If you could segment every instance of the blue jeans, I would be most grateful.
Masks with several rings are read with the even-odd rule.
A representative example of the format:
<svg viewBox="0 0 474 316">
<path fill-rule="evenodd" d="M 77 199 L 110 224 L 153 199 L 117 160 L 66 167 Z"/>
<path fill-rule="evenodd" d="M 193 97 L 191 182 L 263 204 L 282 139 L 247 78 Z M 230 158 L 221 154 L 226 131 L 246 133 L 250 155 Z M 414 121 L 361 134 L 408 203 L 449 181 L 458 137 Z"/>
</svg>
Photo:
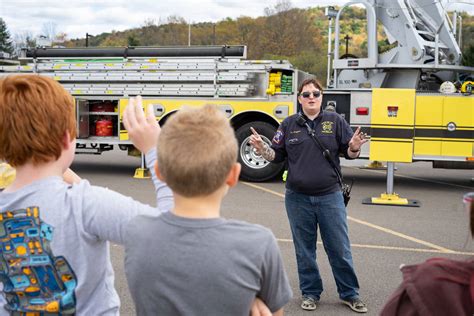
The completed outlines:
<svg viewBox="0 0 474 316">
<path fill-rule="evenodd" d="M 347 215 L 341 192 L 336 192 L 321 196 L 311 196 L 294 192 L 287 188 L 285 196 L 285 203 L 288 217 L 291 228 L 297 261 L 300 289 L 303 295 L 319 300 L 323 288 L 322 281 L 316 261 L 317 230 L 319 226 L 324 247 L 329 259 L 340 299 L 350 299 L 358 297 L 359 284 L 353 266 L 347 223 Z"/>
</svg>

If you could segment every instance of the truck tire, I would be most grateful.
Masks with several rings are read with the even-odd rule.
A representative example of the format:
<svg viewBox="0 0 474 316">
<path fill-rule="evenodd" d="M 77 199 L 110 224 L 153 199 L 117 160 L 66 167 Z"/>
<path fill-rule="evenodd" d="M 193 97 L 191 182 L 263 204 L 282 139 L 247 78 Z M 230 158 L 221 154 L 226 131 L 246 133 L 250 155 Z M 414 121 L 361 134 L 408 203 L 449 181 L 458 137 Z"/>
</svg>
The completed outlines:
<svg viewBox="0 0 474 316">
<path fill-rule="evenodd" d="M 270 163 L 261 156 L 257 154 L 249 142 L 251 134 L 250 127 L 253 127 L 261 136 L 266 143 L 271 144 L 271 140 L 276 132 L 276 128 L 268 123 L 255 121 L 245 124 L 236 130 L 236 135 L 239 146 L 238 161 L 242 164 L 241 179 L 243 180 L 255 182 L 267 181 L 276 177 L 283 171 L 284 163 Z"/>
</svg>

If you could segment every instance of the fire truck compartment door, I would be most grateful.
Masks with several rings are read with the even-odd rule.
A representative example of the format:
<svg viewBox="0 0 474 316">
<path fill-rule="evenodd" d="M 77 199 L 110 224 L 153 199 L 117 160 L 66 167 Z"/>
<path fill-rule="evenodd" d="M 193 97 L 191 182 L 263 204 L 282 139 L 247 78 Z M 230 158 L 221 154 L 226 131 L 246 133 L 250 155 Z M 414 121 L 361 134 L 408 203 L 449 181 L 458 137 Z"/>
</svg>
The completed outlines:
<svg viewBox="0 0 474 316">
<path fill-rule="evenodd" d="M 433 158 L 438 160 L 451 159 L 450 157 L 473 157 L 474 135 L 474 96 L 450 95 L 417 95 L 416 100 L 415 134 L 414 151 L 414 156 Z"/>
<path fill-rule="evenodd" d="M 371 129 L 370 152 L 369 156 L 370 160 L 397 162 L 412 162 L 413 152 L 414 121 L 415 111 L 415 89 L 378 89 L 373 89 L 372 96 Z"/>
</svg>

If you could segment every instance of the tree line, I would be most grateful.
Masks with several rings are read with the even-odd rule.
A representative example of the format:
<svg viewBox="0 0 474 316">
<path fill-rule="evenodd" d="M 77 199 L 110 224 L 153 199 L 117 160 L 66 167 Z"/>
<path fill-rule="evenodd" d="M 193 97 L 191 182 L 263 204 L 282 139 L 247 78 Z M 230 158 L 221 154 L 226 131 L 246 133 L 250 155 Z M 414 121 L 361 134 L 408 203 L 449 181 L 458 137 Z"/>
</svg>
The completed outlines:
<svg viewBox="0 0 474 316">
<path fill-rule="evenodd" d="M 149 19 L 145 20 L 142 26 L 123 31 L 112 31 L 88 37 L 88 46 L 103 47 L 146 46 L 180 46 L 189 44 L 189 30 L 191 34 L 190 45 L 247 45 L 249 59 L 287 59 L 299 69 L 315 74 L 320 78 L 325 78 L 327 64 L 328 20 L 324 13 L 324 6 L 305 9 L 293 8 L 288 0 L 281 0 L 273 8 L 266 8 L 264 16 L 253 18 L 249 17 L 227 18 L 218 22 L 200 22 L 189 25 L 182 17 L 174 16 L 159 20 Z M 347 53 L 357 56 L 367 56 L 367 43 L 365 10 L 353 6 L 345 9 L 341 21 L 340 55 Z M 474 17 L 462 12 L 463 24 L 463 42 L 464 64 L 474 66 Z M 66 40 L 67 35 L 63 32 L 55 32 L 55 23 L 42 26 L 51 41 L 59 40 L 64 47 L 84 47 L 87 39 L 81 38 Z M 0 17 L 0 50 L 13 53 L 14 47 L 4 21 Z M 383 32 L 383 27 L 379 24 L 378 29 L 379 53 L 392 48 Z M 32 37 L 26 36 L 24 45 L 35 46 L 36 42 Z"/>
</svg>

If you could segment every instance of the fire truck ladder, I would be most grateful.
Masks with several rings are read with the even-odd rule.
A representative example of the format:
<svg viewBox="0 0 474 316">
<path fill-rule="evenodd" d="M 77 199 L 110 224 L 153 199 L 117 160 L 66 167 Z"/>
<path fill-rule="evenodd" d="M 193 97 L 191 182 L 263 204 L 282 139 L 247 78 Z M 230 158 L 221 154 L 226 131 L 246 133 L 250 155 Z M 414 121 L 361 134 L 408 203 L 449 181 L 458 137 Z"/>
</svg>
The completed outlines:
<svg viewBox="0 0 474 316">
<path fill-rule="evenodd" d="M 96 95 L 119 96 L 139 95 L 150 96 L 186 96 L 209 97 L 243 97 L 252 96 L 255 91 L 255 76 L 259 73 L 264 73 L 266 68 L 265 62 L 257 64 L 242 60 L 246 57 L 246 46 L 218 46 L 216 47 L 187 47 L 133 48 L 86 49 L 82 48 L 74 49 L 55 49 L 41 48 L 23 51 L 23 65 L 13 66 L 2 66 L 0 71 L 11 73 L 37 73 L 52 78 L 61 83 L 73 96 L 85 96 Z"/>
<path fill-rule="evenodd" d="M 255 97 L 261 81 L 261 76 L 265 76 L 270 61 L 253 62 L 245 60 L 247 52 L 245 46 L 193 46 L 188 47 L 96 48 L 40 48 L 23 50 L 19 65 L 8 65 L 0 66 L 0 75 L 11 73 L 33 73 L 52 78 L 60 83 L 72 95 L 78 99 L 105 98 L 122 98 L 137 95 L 150 97 L 239 98 Z M 147 176 L 143 154 L 140 166 L 135 173 L 135 177 L 142 178 Z M 100 153 L 100 146 L 81 149 L 85 153 Z"/>
</svg>

